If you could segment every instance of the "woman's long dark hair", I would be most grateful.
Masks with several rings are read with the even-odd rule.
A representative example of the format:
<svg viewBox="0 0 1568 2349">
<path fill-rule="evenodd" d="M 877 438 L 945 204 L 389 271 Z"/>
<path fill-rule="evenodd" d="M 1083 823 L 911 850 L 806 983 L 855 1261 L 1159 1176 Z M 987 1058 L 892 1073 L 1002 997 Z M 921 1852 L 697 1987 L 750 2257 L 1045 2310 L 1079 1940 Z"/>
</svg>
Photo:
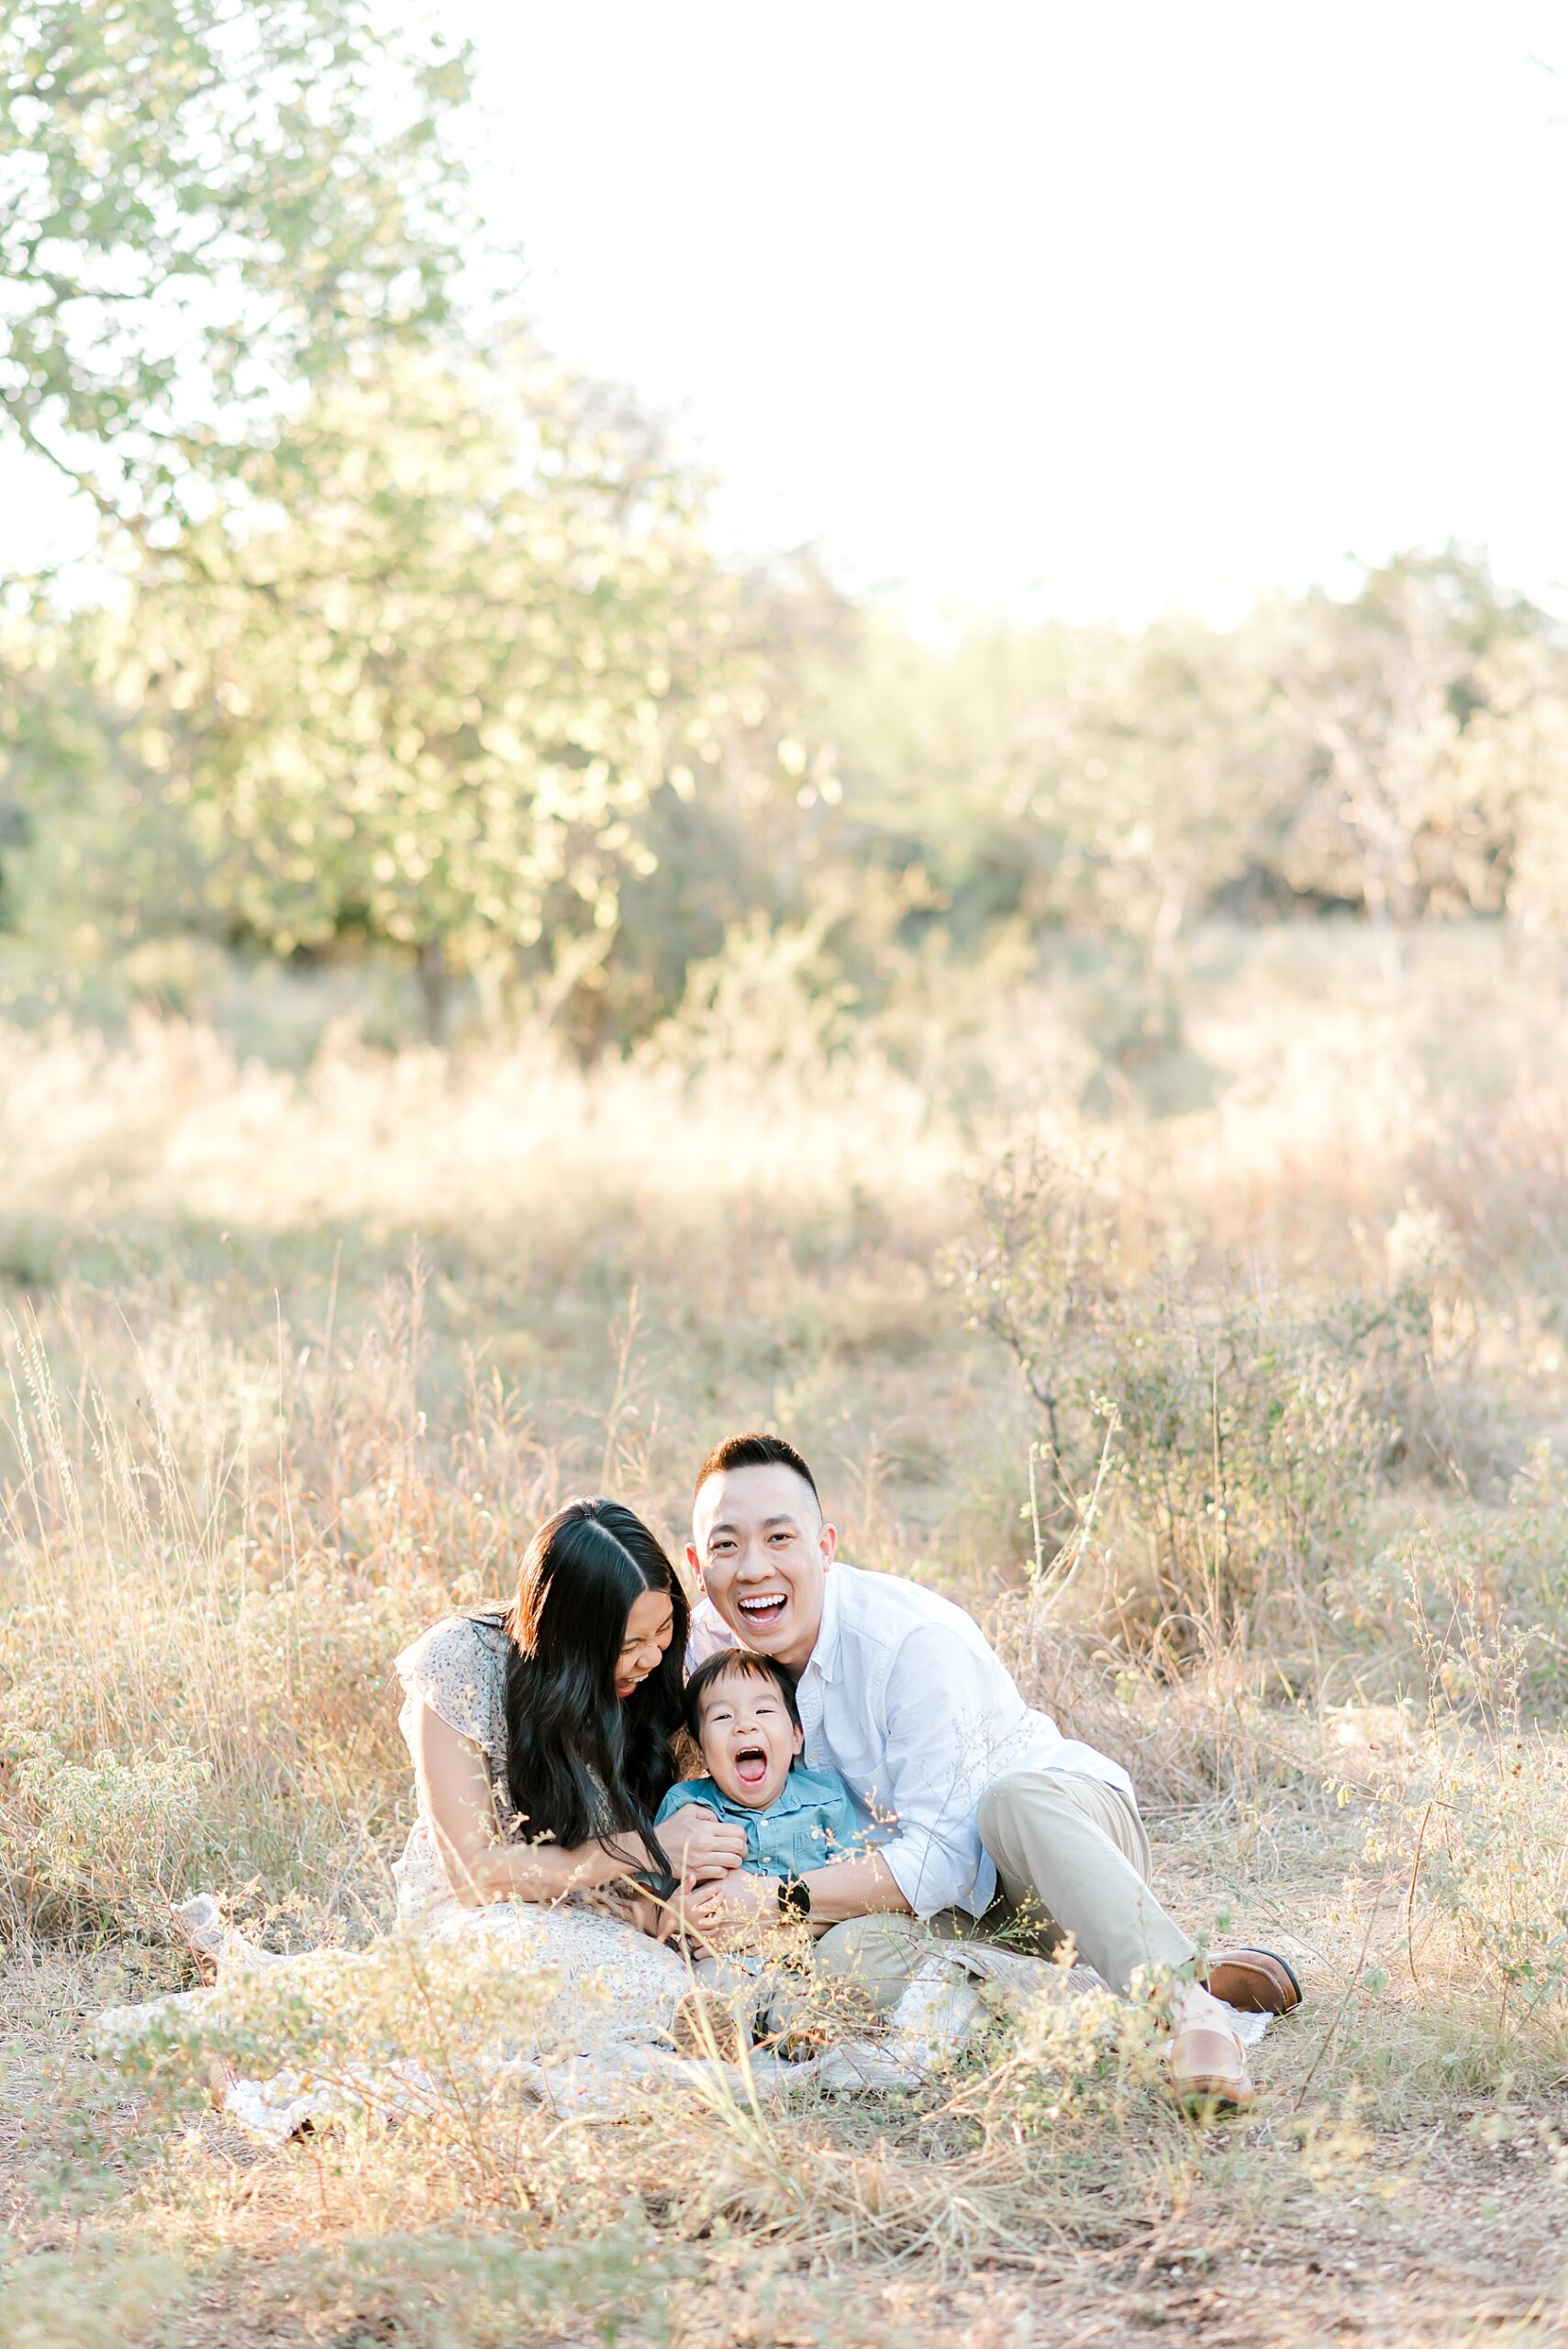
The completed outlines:
<svg viewBox="0 0 1568 2349">
<path fill-rule="evenodd" d="M 522 1560 L 516 1599 L 504 1620 L 509 1638 L 506 1691 L 508 1790 L 527 1839 L 572 1848 L 611 1834 L 629 1832 L 639 1838 L 661 1871 L 665 1864 L 653 1828 L 653 1814 L 675 1776 L 672 1742 L 681 1724 L 688 1612 L 684 1591 L 662 1545 L 631 1509 L 609 1498 L 592 1497 L 571 1500 L 536 1531 Z M 673 1617 L 671 1640 L 660 1664 L 628 1699 L 616 1695 L 615 1676 L 630 1609 L 640 1597 L 653 1591 L 669 1594 Z"/>
</svg>

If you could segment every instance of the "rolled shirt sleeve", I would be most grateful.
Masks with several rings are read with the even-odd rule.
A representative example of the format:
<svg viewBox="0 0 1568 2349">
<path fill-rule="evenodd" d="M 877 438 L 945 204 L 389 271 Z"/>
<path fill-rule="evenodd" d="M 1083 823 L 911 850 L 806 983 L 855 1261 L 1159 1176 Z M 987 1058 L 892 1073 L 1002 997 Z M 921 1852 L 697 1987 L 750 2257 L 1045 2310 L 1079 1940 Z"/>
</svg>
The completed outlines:
<svg viewBox="0 0 1568 2349">
<path fill-rule="evenodd" d="M 884 1785 L 878 1785 L 873 1809 L 888 1820 L 891 1832 L 877 1847 L 916 1916 L 925 1918 L 956 1906 L 979 1913 L 988 1904 L 995 1887 L 995 1868 L 980 1840 L 977 1818 L 979 1799 L 1006 1756 L 998 1752 L 990 1659 L 955 1642 L 941 1625 L 933 1622 L 912 1631 L 901 1643 L 888 1691 Z"/>
</svg>

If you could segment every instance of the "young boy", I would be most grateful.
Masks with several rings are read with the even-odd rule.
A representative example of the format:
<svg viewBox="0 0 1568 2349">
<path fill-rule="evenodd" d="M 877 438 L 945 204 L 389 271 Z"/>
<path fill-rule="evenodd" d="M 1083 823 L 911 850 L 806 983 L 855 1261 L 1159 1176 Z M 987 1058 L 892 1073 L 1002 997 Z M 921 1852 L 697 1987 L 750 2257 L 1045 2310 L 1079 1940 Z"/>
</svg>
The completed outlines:
<svg viewBox="0 0 1568 2349">
<path fill-rule="evenodd" d="M 688 1802 L 703 1801 L 723 1820 L 743 1827 L 748 1846 L 743 1869 L 788 1880 L 851 1852 L 864 1831 L 846 1783 L 835 1771 L 807 1769 L 799 1760 L 805 1744 L 792 1677 L 784 1667 L 772 1659 L 736 1648 L 712 1656 L 693 1675 L 685 1689 L 685 1728 L 701 1753 L 708 1776 L 674 1785 L 659 1808 L 657 1825 Z"/>
<path fill-rule="evenodd" d="M 707 1776 L 674 1785 L 659 1808 L 657 1826 L 688 1803 L 701 1802 L 746 1832 L 745 1871 L 780 1878 L 782 1926 L 798 1922 L 786 1898 L 794 1879 L 856 1851 L 867 1831 L 845 1782 L 836 1772 L 806 1768 L 799 1760 L 805 1742 L 791 1675 L 773 1659 L 734 1648 L 712 1655 L 692 1676 L 685 1692 L 685 1727 L 701 1752 Z M 695 1968 L 703 1987 L 687 1996 L 676 2019 L 676 2043 L 689 2053 L 717 2051 L 732 2058 L 741 2035 L 756 2034 L 805 2047 L 817 2033 L 804 2021 L 798 1993 L 791 1987 L 809 1967 L 798 1947 L 775 1956 L 752 1953 L 698 1956 Z"/>
</svg>

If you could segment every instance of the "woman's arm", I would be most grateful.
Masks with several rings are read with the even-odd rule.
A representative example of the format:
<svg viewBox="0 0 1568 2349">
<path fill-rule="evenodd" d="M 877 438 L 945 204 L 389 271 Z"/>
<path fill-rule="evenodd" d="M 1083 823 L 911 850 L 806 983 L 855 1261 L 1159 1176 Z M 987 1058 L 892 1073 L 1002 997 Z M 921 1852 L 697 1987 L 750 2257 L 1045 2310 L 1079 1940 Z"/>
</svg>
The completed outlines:
<svg viewBox="0 0 1568 2349">
<path fill-rule="evenodd" d="M 505 1843 L 499 1840 L 491 1785 L 483 1754 L 423 1702 L 417 1707 L 411 1742 L 421 1803 L 430 1824 L 439 1857 L 456 1898 L 464 1906 L 475 1907 L 500 1900 L 550 1901 L 572 1891 L 602 1888 L 649 1865 L 648 1856 L 635 1840 L 624 1845 L 593 1843 L 573 1850 L 549 1844 Z"/>
</svg>

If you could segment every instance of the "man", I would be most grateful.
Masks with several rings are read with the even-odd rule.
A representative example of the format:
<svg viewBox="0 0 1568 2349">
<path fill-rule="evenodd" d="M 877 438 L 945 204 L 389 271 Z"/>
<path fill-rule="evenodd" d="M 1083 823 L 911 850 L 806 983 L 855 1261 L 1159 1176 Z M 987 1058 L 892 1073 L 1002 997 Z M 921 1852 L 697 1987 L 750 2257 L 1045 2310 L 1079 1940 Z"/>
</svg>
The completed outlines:
<svg viewBox="0 0 1568 2349">
<path fill-rule="evenodd" d="M 783 1438 L 753 1432 L 727 1438 L 706 1459 L 696 1479 L 689 1562 L 703 1593 L 693 1625 L 693 1664 L 730 1641 L 778 1660 L 795 1675 L 807 1764 L 840 1770 L 867 1819 L 885 1831 L 877 1849 L 784 1881 L 740 1872 L 742 1832 L 695 1805 L 661 1831 L 673 1861 L 696 1887 L 688 1903 L 699 1929 L 723 1932 L 794 1912 L 828 1928 L 817 1947 L 820 1969 L 857 1976 L 884 2007 L 895 1998 L 921 1947 L 1023 1914 L 1054 1942 L 1070 1935 L 1082 1957 L 1124 1996 L 1147 1971 L 1180 1975 L 1169 2056 L 1173 2084 L 1184 2104 L 1242 2110 L 1252 2100 L 1243 2053 L 1221 2000 L 1279 2013 L 1298 2003 L 1301 1990 L 1285 1961 L 1263 1951 L 1233 1951 L 1210 1960 L 1205 1984 L 1189 1978 L 1196 1951 L 1150 1890 L 1150 1849 L 1127 1772 L 1029 1707 L 970 1616 L 921 1585 L 836 1563 L 836 1540 L 806 1460 Z"/>
</svg>

